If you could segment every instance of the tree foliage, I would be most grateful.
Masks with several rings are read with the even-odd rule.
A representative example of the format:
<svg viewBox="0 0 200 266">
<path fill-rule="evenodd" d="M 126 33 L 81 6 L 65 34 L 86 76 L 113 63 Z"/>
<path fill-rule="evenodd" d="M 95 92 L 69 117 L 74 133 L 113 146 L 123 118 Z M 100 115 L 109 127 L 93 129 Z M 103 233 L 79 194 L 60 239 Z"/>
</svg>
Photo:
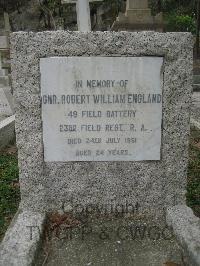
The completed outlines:
<svg viewBox="0 0 200 266">
<path fill-rule="evenodd" d="M 154 14 L 161 12 L 163 12 L 167 27 L 166 26 L 166 30 L 175 31 L 190 31 L 193 33 L 195 32 L 197 17 L 197 0 L 149 0 L 149 4 Z M 40 19 L 44 21 L 45 29 L 55 29 L 55 18 L 64 18 L 63 13 L 64 8 L 60 0 L 37 0 L 38 5 L 41 11 Z M 105 0 L 102 2 L 98 2 L 90 4 L 91 8 L 91 14 L 95 13 L 98 6 L 101 5 L 106 8 L 109 7 L 108 15 L 114 20 L 120 11 L 124 12 L 126 0 Z M 9 13 L 11 13 L 17 9 L 20 14 L 21 7 L 27 3 L 33 0 L 0 0 L 0 9 Z"/>
<path fill-rule="evenodd" d="M 164 15 L 166 27 L 167 32 L 168 31 L 188 31 L 194 33 L 196 32 L 197 16 L 197 1 L 199 0 L 150 0 L 150 4 L 153 11 L 155 13 L 162 11 Z"/>
<path fill-rule="evenodd" d="M 149 0 L 151 8 L 155 11 L 161 11 L 165 13 L 166 14 L 174 13 L 178 15 L 194 15 L 196 12 L 196 4 L 197 0 Z"/>
<path fill-rule="evenodd" d="M 168 31 L 172 31 L 185 32 L 185 31 L 190 32 L 194 34 L 196 33 L 196 23 L 195 19 L 191 16 L 187 15 L 170 15 L 172 16 L 168 16 L 167 25 L 167 29 Z"/>
<path fill-rule="evenodd" d="M 31 0 L 0 0 L 0 10 L 2 10 L 4 12 L 8 12 L 8 13 L 12 12 L 16 10 L 19 12 L 20 12 L 20 7 L 21 7 L 29 1 Z"/>
</svg>

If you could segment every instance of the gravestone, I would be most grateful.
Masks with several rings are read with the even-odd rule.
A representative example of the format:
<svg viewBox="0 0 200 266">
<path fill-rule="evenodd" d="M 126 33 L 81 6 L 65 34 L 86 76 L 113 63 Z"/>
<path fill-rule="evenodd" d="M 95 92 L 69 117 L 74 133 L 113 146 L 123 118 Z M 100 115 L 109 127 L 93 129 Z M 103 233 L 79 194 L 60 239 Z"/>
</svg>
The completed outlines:
<svg viewBox="0 0 200 266">
<path fill-rule="evenodd" d="M 0 38 L 0 50 L 7 50 L 9 46 L 9 42 L 8 37 L 7 35 L 1 35 Z"/>
<path fill-rule="evenodd" d="M 15 125 L 14 106 L 13 95 L 11 94 L 10 89 L 9 87 L 2 87 L 4 88 L 0 88 L 0 149 L 1 149 L 5 147 L 12 142 L 13 143 L 15 139 Z"/>
<path fill-rule="evenodd" d="M 0 88 L 0 119 L 4 118 L 2 117 L 7 117 L 13 115 L 14 113 L 13 97 L 10 91 L 10 88 L 6 87 L 4 88 Z"/>
<path fill-rule="evenodd" d="M 19 145 L 19 160 L 21 171 L 21 184 L 22 208 L 33 210 L 58 210 L 65 206 L 76 209 L 79 204 L 83 206 L 103 204 L 123 204 L 125 199 L 131 204 L 139 203 L 141 212 L 153 217 L 163 217 L 164 208 L 185 203 L 186 174 L 188 155 L 187 151 L 189 128 L 189 116 L 192 70 L 192 39 L 189 33 L 170 33 L 162 34 L 150 32 L 138 33 L 108 33 L 59 32 L 25 33 L 12 33 L 12 52 L 13 86 L 16 100 L 16 133 L 19 144 L 26 138 L 26 145 Z"/>
<path fill-rule="evenodd" d="M 158 226 L 165 224 L 167 219 L 191 261 L 190 265 L 197 265 L 200 259 L 198 254 L 199 242 L 193 236 L 199 232 L 199 221 L 185 205 L 190 123 L 190 103 L 192 87 L 192 74 L 193 38 L 190 33 L 120 32 L 76 32 L 55 31 L 38 33 L 28 32 L 17 32 L 11 34 L 12 68 L 14 94 L 16 101 L 16 130 L 20 176 L 21 201 L 19 211 L 7 233 L 1 246 L 0 252 L 2 265 L 32 265 L 45 227 L 46 214 L 51 212 L 80 214 L 80 210 L 95 209 L 106 210 L 106 214 L 113 214 L 113 208 L 121 207 L 123 213 L 123 206 L 129 211 L 129 207 L 140 208 L 136 218 L 131 216 L 133 224 L 135 218 L 150 223 L 155 221 Z M 80 257 L 79 244 L 77 251 Z"/>
<path fill-rule="evenodd" d="M 156 16 L 152 16 L 151 14 L 151 10 L 148 6 L 148 0 L 127 0 L 126 6 L 126 10 L 125 14 L 121 13 L 119 15 L 112 27 L 113 30 L 128 30 L 132 31 L 143 30 L 150 30 L 163 31 L 163 22 L 162 13 L 157 14 Z"/>
<path fill-rule="evenodd" d="M 0 87 L 6 87 L 10 86 L 11 83 L 10 76 L 8 75 L 10 67 L 10 64 L 5 64 L 5 62 L 8 56 L 9 52 L 9 40 L 8 33 L 7 31 L 6 35 L 4 31 L 4 35 L 0 36 Z"/>
</svg>

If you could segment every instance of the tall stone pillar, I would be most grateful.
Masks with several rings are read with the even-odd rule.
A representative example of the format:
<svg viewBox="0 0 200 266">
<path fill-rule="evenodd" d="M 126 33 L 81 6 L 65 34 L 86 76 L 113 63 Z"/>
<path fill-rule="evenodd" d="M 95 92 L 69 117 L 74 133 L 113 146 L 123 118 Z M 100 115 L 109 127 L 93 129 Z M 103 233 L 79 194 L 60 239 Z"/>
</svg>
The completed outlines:
<svg viewBox="0 0 200 266">
<path fill-rule="evenodd" d="M 127 4 L 125 5 L 127 5 L 127 9 L 144 9 L 148 8 L 148 0 L 127 0 Z"/>
</svg>

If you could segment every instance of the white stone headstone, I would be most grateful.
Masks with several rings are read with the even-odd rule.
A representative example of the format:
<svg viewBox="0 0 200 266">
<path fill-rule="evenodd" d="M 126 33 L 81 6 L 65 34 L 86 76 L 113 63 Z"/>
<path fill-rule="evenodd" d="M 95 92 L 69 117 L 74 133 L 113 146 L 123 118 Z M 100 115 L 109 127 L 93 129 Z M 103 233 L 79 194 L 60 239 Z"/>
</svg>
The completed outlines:
<svg viewBox="0 0 200 266">
<path fill-rule="evenodd" d="M 42 114 L 43 126 L 44 158 L 46 161 L 125 161 L 160 160 L 161 138 L 162 104 L 162 70 L 163 58 L 155 57 L 56 57 L 52 58 L 41 59 L 41 65 Z"/>
<path fill-rule="evenodd" d="M 77 22 L 79 31 L 86 32 L 91 31 L 91 25 L 90 12 L 89 1 L 87 0 L 78 0 L 76 6 L 77 14 L 78 14 L 77 18 Z"/>
</svg>

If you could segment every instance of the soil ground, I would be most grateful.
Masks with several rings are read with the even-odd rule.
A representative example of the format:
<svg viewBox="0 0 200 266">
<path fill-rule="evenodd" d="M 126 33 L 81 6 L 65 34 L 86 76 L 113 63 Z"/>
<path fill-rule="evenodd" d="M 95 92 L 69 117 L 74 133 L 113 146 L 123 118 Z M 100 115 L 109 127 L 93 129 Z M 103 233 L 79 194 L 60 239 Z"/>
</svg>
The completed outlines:
<svg viewBox="0 0 200 266">
<path fill-rule="evenodd" d="M 125 218 L 125 217 L 118 218 L 98 217 L 98 219 L 90 219 L 85 222 L 74 220 L 67 215 L 60 216 L 55 214 L 48 224 L 50 231 L 46 232 L 46 238 L 40 255 L 34 265 L 39 266 L 45 265 L 52 266 L 58 265 L 61 266 L 81 266 L 85 265 L 106 266 L 160 266 L 169 265 L 173 266 L 183 265 L 181 250 L 173 237 L 172 232 L 163 225 L 159 224 L 141 221 L 134 217 Z M 56 225 L 60 221 L 58 228 Z"/>
</svg>

